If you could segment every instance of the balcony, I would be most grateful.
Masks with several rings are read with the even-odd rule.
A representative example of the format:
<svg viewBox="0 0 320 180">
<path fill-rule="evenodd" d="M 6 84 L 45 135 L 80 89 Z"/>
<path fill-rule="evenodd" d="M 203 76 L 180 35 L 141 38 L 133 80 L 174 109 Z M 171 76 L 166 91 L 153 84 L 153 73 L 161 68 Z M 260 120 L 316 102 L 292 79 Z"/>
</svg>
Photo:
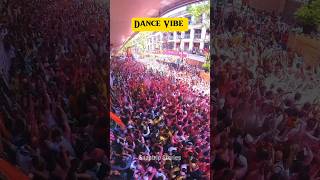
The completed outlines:
<svg viewBox="0 0 320 180">
<path fill-rule="evenodd" d="M 185 34 L 184 37 L 184 39 L 190 39 L 190 34 Z"/>
</svg>

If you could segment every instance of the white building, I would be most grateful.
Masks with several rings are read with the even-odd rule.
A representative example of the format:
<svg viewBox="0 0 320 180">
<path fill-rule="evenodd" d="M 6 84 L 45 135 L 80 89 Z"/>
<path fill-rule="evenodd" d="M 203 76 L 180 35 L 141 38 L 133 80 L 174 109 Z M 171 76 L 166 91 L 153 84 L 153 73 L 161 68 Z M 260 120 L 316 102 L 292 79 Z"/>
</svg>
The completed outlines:
<svg viewBox="0 0 320 180">
<path fill-rule="evenodd" d="M 181 50 L 193 53 L 197 52 L 197 53 L 201 52 L 204 48 L 209 49 L 210 45 L 210 38 L 209 27 L 205 27 L 205 21 L 209 22 L 210 17 L 206 17 L 206 15 L 202 13 L 202 18 L 197 21 L 195 17 L 190 15 L 187 10 L 187 6 L 179 8 L 168 13 L 161 17 L 187 17 L 189 20 L 189 30 L 185 32 L 155 32 L 150 35 L 147 39 L 147 51 L 164 50 L 177 50 L 177 51 Z"/>
</svg>

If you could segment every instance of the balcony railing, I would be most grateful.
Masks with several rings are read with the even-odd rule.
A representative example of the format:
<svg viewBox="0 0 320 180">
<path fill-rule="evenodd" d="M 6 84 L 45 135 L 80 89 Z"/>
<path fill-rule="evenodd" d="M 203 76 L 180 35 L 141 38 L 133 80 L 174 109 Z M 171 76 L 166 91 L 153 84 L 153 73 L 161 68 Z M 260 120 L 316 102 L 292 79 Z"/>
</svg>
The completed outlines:
<svg viewBox="0 0 320 180">
<path fill-rule="evenodd" d="M 184 39 L 190 39 L 190 34 L 185 34 L 184 37 Z"/>
</svg>

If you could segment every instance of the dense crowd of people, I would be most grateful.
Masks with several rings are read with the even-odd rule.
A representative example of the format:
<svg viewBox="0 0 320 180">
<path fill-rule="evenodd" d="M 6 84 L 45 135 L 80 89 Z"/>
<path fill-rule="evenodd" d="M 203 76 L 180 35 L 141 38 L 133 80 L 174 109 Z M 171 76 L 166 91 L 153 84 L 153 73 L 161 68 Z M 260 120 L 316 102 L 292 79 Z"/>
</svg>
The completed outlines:
<svg viewBox="0 0 320 180">
<path fill-rule="evenodd" d="M 254 180 L 263 179 L 319 179 L 320 161 L 319 147 L 320 143 L 319 108 L 319 88 L 320 73 L 317 68 L 307 65 L 303 57 L 296 52 L 287 47 L 288 38 L 292 26 L 285 23 L 280 16 L 270 13 L 255 10 L 244 5 L 225 13 L 221 11 L 216 13 L 214 18 L 211 22 L 214 28 L 212 29 L 214 50 L 212 55 L 214 78 L 212 85 L 212 96 L 214 115 L 212 119 L 214 126 L 214 134 L 211 141 L 213 148 L 212 155 L 213 179 L 250 179 Z"/>
<path fill-rule="evenodd" d="M 111 63 L 111 83 L 112 111 L 120 117 L 127 125 L 127 129 L 122 129 L 114 124 L 111 127 L 111 160 L 112 178 L 127 179 L 209 179 L 210 171 L 210 150 L 209 95 L 198 91 L 192 90 L 192 85 L 193 78 L 197 78 L 197 73 L 187 72 L 189 68 L 181 69 L 155 60 L 127 61 L 121 61 L 114 59 Z M 203 91 L 210 89 L 208 83 L 206 87 Z"/>
<path fill-rule="evenodd" d="M 107 72 L 108 21 L 107 6 L 101 2 L 93 0 L 31 0 L 25 1 L 13 0 L 1 2 L 0 33 L 0 40 L 11 61 L 11 68 L 8 80 L 0 80 L 0 157 L 18 166 L 25 174 L 34 179 L 210 179 L 210 163 L 213 178 L 229 180 L 236 179 L 320 179 L 320 146 L 319 106 L 320 70 L 315 67 L 308 66 L 301 55 L 287 47 L 291 26 L 283 22 L 281 16 L 270 13 L 258 11 L 243 5 L 227 13 L 217 11 L 211 22 L 214 28 L 209 31 L 213 34 L 213 72 L 211 96 L 213 115 L 210 122 L 209 84 L 199 77 L 199 69 L 187 66 L 180 67 L 158 61 L 122 61 L 116 58 L 111 61 L 111 78 Z M 112 122 L 110 133 L 111 153 L 110 157 L 111 177 L 107 177 L 108 165 L 107 158 L 107 112 L 109 100 L 111 104 L 111 109 L 126 125 L 125 129 Z M 108 82 L 111 87 L 111 101 L 108 97 Z M 210 123 L 214 125 L 213 134 L 210 138 Z"/>
<path fill-rule="evenodd" d="M 1 83 L 0 102 L 0 157 L 6 159 L 10 162 L 17 165 L 25 174 L 34 179 L 105 179 L 107 172 L 107 115 L 106 111 L 109 100 L 107 90 L 109 75 L 106 71 L 108 38 L 108 6 L 99 1 L 89 0 L 57 0 L 53 1 L 47 0 L 31 0 L 25 1 L 11 0 L 2 2 L 0 27 L 2 36 L 1 40 L 8 54 L 12 56 L 11 63 L 10 78 L 7 85 Z"/>
<path fill-rule="evenodd" d="M 194 91 L 198 93 L 200 93 L 204 95 L 209 95 L 210 93 L 210 82 L 202 77 L 201 76 L 201 72 L 205 72 L 204 71 L 203 69 L 196 66 L 191 65 L 185 62 L 180 63 L 172 62 L 168 62 L 160 60 L 155 61 L 151 60 L 152 61 L 148 60 L 145 61 L 147 68 L 158 71 L 161 73 L 174 79 L 174 82 L 178 80 L 182 81 L 186 84 Z"/>
</svg>

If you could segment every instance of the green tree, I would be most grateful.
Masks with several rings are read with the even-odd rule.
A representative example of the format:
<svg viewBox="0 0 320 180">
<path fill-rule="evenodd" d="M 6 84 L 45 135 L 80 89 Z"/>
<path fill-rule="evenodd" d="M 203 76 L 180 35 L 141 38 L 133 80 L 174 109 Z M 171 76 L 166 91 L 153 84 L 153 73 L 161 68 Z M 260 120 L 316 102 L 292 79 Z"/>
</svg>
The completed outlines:
<svg viewBox="0 0 320 180">
<path fill-rule="evenodd" d="M 150 33 L 151 32 L 141 32 L 132 36 L 129 40 L 124 43 L 120 50 L 120 52 L 126 52 L 128 48 L 133 48 L 138 51 L 135 52 L 145 52 L 147 48 L 147 39 Z"/>
<path fill-rule="evenodd" d="M 147 46 L 147 37 L 149 36 L 150 32 L 140 32 L 139 35 L 138 33 L 134 39 L 134 46 L 139 49 L 139 50 L 143 52 L 147 49 L 146 44 Z"/>
<path fill-rule="evenodd" d="M 122 52 L 126 52 L 127 49 L 132 47 L 134 43 L 133 44 L 133 39 L 132 38 L 130 39 L 126 42 L 125 43 L 121 48 L 120 51 Z"/>
<path fill-rule="evenodd" d="M 187 12 L 194 16 L 196 20 L 201 20 L 202 18 L 202 14 L 205 14 L 206 17 L 208 17 L 203 20 L 205 21 L 202 21 L 202 25 L 207 28 L 209 28 L 210 24 L 210 5 L 208 1 L 206 1 L 200 4 L 193 4 L 187 7 Z"/>
<path fill-rule="evenodd" d="M 204 64 L 203 63 L 202 67 L 205 71 L 210 72 L 210 55 L 206 55 L 206 60 Z"/>
<path fill-rule="evenodd" d="M 316 27 L 320 25 L 320 0 L 314 0 L 309 3 L 301 7 L 296 11 L 295 16 L 298 21 L 298 22 L 302 24 L 304 28 L 304 32 L 308 33 L 311 31 L 316 29 Z"/>
</svg>

